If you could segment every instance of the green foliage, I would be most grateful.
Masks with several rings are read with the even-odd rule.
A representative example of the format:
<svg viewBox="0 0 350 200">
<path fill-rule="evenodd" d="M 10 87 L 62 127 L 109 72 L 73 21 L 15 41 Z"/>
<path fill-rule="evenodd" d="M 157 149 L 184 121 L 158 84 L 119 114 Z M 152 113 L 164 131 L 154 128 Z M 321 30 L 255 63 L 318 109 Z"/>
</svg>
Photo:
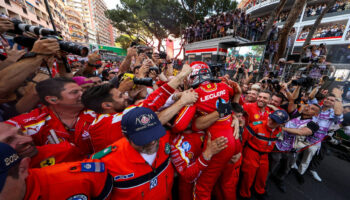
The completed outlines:
<svg viewBox="0 0 350 200">
<path fill-rule="evenodd" d="M 159 40 L 166 38 L 172 33 L 177 38 L 180 34 L 180 27 L 182 16 L 180 4 L 177 0 L 121 0 L 121 6 L 117 6 L 116 9 L 106 11 L 106 14 L 107 17 L 112 20 L 113 24 L 118 30 L 131 36 L 135 36 L 144 39 L 146 39 L 141 36 L 145 36 L 149 38 L 155 37 Z"/>
</svg>

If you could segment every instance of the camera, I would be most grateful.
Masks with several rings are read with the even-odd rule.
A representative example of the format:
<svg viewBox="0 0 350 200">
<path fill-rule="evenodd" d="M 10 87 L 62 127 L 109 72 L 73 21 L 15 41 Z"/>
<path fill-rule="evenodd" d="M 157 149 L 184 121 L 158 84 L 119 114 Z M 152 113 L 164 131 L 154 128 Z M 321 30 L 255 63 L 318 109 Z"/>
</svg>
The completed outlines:
<svg viewBox="0 0 350 200">
<path fill-rule="evenodd" d="M 55 31 L 51 29 L 44 28 L 37 26 L 35 26 L 23 23 L 23 22 L 17 19 L 14 18 L 10 20 L 14 25 L 14 30 L 12 30 L 8 31 L 8 32 L 16 34 L 20 34 L 21 35 L 26 31 L 33 33 L 37 35 L 47 36 L 50 35 L 55 35 Z"/>
<path fill-rule="evenodd" d="M 14 29 L 13 31 L 9 31 L 10 33 L 19 34 L 21 35 L 26 31 L 39 35 L 44 36 L 42 39 L 52 38 L 57 39 L 61 50 L 70 53 L 84 57 L 88 55 L 89 51 L 90 50 L 86 47 L 76 43 L 65 41 L 59 36 L 55 34 L 55 31 L 51 29 L 42 28 L 37 26 L 28 25 L 17 19 L 13 19 L 10 21 L 12 21 L 14 25 Z M 14 41 L 20 45 L 28 48 L 32 48 L 36 40 L 36 39 L 23 36 L 19 36 L 14 38 Z"/>
<path fill-rule="evenodd" d="M 83 57 L 85 57 L 88 55 L 89 51 L 90 50 L 86 47 L 79 44 L 62 40 L 63 39 L 58 36 L 52 35 L 48 35 L 50 36 L 45 36 L 41 38 L 44 39 L 52 38 L 57 40 L 59 44 L 61 50 L 66 52 L 69 53 Z M 30 49 L 32 48 L 36 40 L 37 39 L 23 36 L 19 36 L 14 38 L 14 41 L 20 45 L 26 47 Z"/>
<path fill-rule="evenodd" d="M 158 67 L 157 66 L 153 66 L 149 68 L 149 71 L 156 71 L 156 73 L 160 73 L 160 71 Z"/>
<path fill-rule="evenodd" d="M 238 69 L 238 73 L 244 73 L 244 67 L 243 69 L 242 67 Z"/>
<path fill-rule="evenodd" d="M 159 55 L 160 59 L 166 59 L 167 58 L 167 54 L 165 52 L 161 51 L 160 50 Z"/>
<path fill-rule="evenodd" d="M 314 85 L 314 79 L 310 77 L 302 77 L 296 80 L 292 80 L 292 85 L 301 86 L 305 88 L 306 88 L 310 87 Z"/>
<path fill-rule="evenodd" d="M 134 84 L 141 85 L 149 86 L 153 86 L 153 79 L 148 77 L 144 78 L 136 78 L 134 74 L 128 73 L 124 73 L 123 75 L 123 79 L 127 78 L 131 78 L 133 80 Z"/>
<path fill-rule="evenodd" d="M 146 53 L 152 51 L 153 50 L 152 47 L 150 47 L 143 45 L 136 45 L 136 47 L 138 50 L 138 54 L 142 53 Z"/>
</svg>

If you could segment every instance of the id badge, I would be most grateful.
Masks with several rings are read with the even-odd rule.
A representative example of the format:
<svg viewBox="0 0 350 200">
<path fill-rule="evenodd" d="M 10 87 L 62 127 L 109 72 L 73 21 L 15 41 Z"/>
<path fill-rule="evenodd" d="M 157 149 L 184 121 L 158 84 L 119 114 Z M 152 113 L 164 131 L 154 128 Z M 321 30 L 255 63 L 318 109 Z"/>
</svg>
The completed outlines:
<svg viewBox="0 0 350 200">
<path fill-rule="evenodd" d="M 155 187 L 157 186 L 158 182 L 157 178 L 159 177 L 154 177 L 154 178 L 150 180 L 150 190 L 151 190 Z"/>
</svg>

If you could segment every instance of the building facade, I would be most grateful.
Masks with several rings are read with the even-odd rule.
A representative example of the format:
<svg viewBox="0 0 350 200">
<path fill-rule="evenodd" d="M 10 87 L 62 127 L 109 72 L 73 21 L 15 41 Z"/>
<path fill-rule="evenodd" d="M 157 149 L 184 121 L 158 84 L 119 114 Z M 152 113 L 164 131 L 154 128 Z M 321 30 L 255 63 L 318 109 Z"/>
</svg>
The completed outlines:
<svg viewBox="0 0 350 200">
<path fill-rule="evenodd" d="M 94 22 L 92 12 L 91 0 L 66 0 L 66 5 L 71 8 L 75 10 L 80 14 L 82 22 L 84 27 L 86 40 L 87 40 L 87 43 L 91 43 L 93 44 L 97 43 L 96 36 L 96 31 L 94 27 Z"/>
<path fill-rule="evenodd" d="M 73 42 L 86 43 L 87 36 L 86 35 L 86 29 L 84 26 L 84 24 L 81 16 L 80 13 L 73 8 L 66 6 L 65 11 L 67 18 L 69 28 L 69 32 L 71 39 Z"/>
<path fill-rule="evenodd" d="M 105 16 L 105 11 L 107 10 L 107 6 L 103 0 L 92 0 L 93 19 L 95 24 L 96 30 L 96 35 L 97 43 L 102 45 L 106 45 L 115 46 L 115 40 L 112 26 L 109 19 Z"/>
<path fill-rule="evenodd" d="M 10 18 L 15 18 L 20 20 L 27 24 L 48 28 L 53 28 L 52 26 L 43 0 L 0 0 L 0 13 Z M 66 20 L 64 12 L 64 4 L 62 0 L 50 0 L 49 4 L 51 11 L 57 30 L 61 32 L 64 37 L 69 39 L 68 28 L 67 20 Z"/>
</svg>

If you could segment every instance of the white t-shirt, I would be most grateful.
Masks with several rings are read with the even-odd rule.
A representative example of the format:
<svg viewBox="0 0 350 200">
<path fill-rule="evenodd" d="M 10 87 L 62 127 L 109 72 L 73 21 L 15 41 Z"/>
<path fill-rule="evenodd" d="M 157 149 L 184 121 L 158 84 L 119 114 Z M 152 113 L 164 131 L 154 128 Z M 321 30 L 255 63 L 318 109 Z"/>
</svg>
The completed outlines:
<svg viewBox="0 0 350 200">
<path fill-rule="evenodd" d="M 150 154 L 140 153 L 141 155 L 148 164 L 152 166 L 154 161 L 156 157 L 157 152 L 153 153 L 155 154 Z"/>
</svg>

